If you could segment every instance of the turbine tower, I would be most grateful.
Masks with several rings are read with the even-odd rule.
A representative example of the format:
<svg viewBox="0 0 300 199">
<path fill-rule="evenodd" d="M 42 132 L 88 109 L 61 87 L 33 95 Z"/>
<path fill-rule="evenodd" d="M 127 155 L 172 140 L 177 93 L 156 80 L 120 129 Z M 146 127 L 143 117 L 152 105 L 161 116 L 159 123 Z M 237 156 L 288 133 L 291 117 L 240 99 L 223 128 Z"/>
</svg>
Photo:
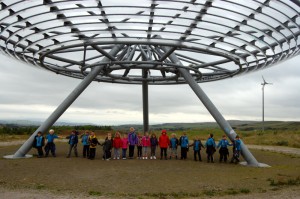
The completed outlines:
<svg viewBox="0 0 300 199">
<path fill-rule="evenodd" d="M 272 83 L 270 83 L 266 82 L 263 76 L 262 75 L 263 83 L 261 83 L 262 87 L 262 132 L 264 132 L 264 89 L 265 85 L 269 84 L 272 85 Z"/>
</svg>

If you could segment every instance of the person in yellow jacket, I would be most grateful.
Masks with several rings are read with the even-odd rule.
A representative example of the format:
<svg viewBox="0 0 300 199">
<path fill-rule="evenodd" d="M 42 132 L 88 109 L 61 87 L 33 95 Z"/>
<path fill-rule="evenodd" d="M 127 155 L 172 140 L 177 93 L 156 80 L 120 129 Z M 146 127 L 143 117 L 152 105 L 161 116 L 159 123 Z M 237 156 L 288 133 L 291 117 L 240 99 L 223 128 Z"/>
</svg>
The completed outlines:
<svg viewBox="0 0 300 199">
<path fill-rule="evenodd" d="M 99 145 L 100 145 L 100 144 L 94 132 L 91 132 L 88 141 L 89 139 L 89 144 L 90 144 L 89 146 L 90 150 L 89 159 L 93 160 L 95 158 L 96 152 L 96 146 Z"/>
</svg>

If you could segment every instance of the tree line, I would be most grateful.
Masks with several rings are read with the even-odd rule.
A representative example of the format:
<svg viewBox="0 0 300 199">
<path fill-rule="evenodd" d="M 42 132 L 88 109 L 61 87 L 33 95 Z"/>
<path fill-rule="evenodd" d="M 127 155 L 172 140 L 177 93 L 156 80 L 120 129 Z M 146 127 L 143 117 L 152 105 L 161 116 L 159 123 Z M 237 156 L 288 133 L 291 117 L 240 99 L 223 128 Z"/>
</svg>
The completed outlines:
<svg viewBox="0 0 300 199">
<path fill-rule="evenodd" d="M 39 127 L 37 126 L 20 126 L 13 124 L 2 124 L 4 125 L 0 125 L 0 134 L 15 135 L 24 135 L 31 134 Z M 62 132 L 74 130 L 82 131 L 87 130 L 100 130 L 111 131 L 113 127 L 109 126 L 105 126 L 91 125 L 84 125 L 82 126 L 56 126 L 50 127 L 56 131 L 54 132 Z"/>
</svg>

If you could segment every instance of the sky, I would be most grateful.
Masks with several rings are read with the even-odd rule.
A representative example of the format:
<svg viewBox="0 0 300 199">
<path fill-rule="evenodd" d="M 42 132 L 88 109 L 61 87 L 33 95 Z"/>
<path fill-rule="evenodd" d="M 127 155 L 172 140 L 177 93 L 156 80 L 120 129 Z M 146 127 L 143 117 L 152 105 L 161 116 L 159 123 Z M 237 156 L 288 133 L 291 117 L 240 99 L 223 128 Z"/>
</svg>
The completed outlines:
<svg viewBox="0 0 300 199">
<path fill-rule="evenodd" d="M 262 76 L 269 82 L 274 84 L 265 86 L 265 121 L 300 121 L 300 56 L 298 56 L 266 69 L 220 81 L 199 84 L 222 114 L 226 120 L 247 120 L 262 121 Z M 74 88 L 79 84 L 81 80 L 63 76 L 20 62 L 1 54 L 0 59 L 0 120 L 25 120 L 44 121 Z M 142 124 L 143 120 L 142 89 L 141 85 L 128 85 L 93 82 L 59 119 L 60 122 L 91 123 L 101 125 Z M 215 121 L 188 85 L 149 86 L 149 124 L 156 124 L 178 122 L 204 122 Z"/>
</svg>

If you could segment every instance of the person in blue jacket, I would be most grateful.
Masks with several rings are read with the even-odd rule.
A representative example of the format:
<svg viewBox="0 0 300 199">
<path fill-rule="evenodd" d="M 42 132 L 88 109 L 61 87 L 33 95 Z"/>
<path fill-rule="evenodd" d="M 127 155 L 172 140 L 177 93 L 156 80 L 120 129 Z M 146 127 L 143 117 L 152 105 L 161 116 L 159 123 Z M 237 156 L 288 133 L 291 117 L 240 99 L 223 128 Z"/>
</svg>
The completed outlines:
<svg viewBox="0 0 300 199">
<path fill-rule="evenodd" d="M 187 154 L 189 146 L 189 141 L 187 136 L 185 132 L 184 132 L 182 136 L 181 136 L 179 140 L 179 144 L 181 147 L 181 160 L 183 160 L 187 159 Z"/>
<path fill-rule="evenodd" d="M 54 157 L 56 157 L 56 147 L 54 142 L 54 138 L 55 139 L 59 138 L 59 136 L 54 134 L 54 130 L 52 128 L 51 130 L 50 128 L 49 133 L 46 137 L 47 142 L 44 148 L 45 152 L 45 157 L 48 157 L 50 150 L 52 155 Z"/>
<path fill-rule="evenodd" d="M 89 147 L 90 149 L 89 136 L 90 136 L 89 131 L 85 131 L 85 133 L 81 135 L 81 142 L 83 146 L 83 158 L 89 158 Z"/>
<path fill-rule="evenodd" d="M 44 156 L 43 151 L 43 149 L 42 149 L 45 144 L 45 140 L 43 136 L 42 137 L 42 133 L 40 130 L 35 137 L 34 139 L 33 146 L 33 147 L 37 149 L 38 155 L 38 156 L 36 157 L 41 158 Z"/>
<path fill-rule="evenodd" d="M 234 151 L 233 156 L 230 163 L 234 163 L 238 164 L 236 163 L 240 162 L 239 158 L 241 150 L 241 145 L 242 143 L 239 136 L 237 135 L 234 141 Z"/>
<path fill-rule="evenodd" d="M 203 149 L 204 147 L 201 141 L 198 137 L 195 137 L 193 144 L 189 145 L 192 146 L 193 146 L 194 154 L 194 160 L 197 161 L 197 154 L 200 162 L 201 161 L 202 161 L 200 152 L 202 147 Z"/>
<path fill-rule="evenodd" d="M 221 163 L 223 160 L 224 159 L 225 164 L 227 161 L 227 157 L 229 156 L 229 152 L 227 146 L 231 146 L 233 145 L 229 143 L 226 137 L 226 135 L 223 135 L 221 140 L 219 142 L 217 146 L 217 148 L 221 148 L 219 150 L 220 157 L 219 162 Z"/>
<path fill-rule="evenodd" d="M 171 157 L 178 159 L 177 152 L 178 143 L 179 143 L 178 139 L 176 138 L 176 134 L 174 133 L 171 134 L 170 145 L 169 143 L 170 149 L 170 154 L 169 159 L 173 158 Z"/>
<path fill-rule="evenodd" d="M 205 144 L 207 156 L 207 162 L 210 162 L 211 160 L 211 163 L 214 163 L 214 159 L 213 154 L 215 153 L 216 149 L 215 150 L 216 145 L 214 140 L 213 138 L 213 134 L 209 134 L 209 136 Z"/>
<path fill-rule="evenodd" d="M 70 158 L 71 154 L 71 151 L 74 150 L 75 156 L 78 157 L 77 147 L 78 141 L 78 131 L 77 133 L 74 129 L 71 133 L 71 135 L 66 137 L 68 140 L 69 138 L 69 142 L 68 142 L 70 146 L 69 148 L 69 152 L 68 153 L 67 158 Z"/>
</svg>

